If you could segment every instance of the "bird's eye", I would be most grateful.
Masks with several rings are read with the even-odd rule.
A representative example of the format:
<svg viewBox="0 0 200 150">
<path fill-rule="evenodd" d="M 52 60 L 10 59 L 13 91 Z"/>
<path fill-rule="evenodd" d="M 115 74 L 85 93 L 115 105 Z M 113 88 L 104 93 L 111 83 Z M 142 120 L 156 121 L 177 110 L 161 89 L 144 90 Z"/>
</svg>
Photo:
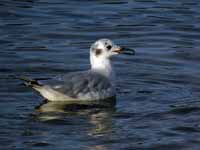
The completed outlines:
<svg viewBox="0 0 200 150">
<path fill-rule="evenodd" d="M 109 50 L 113 47 L 110 45 L 108 45 L 107 48 Z"/>
</svg>

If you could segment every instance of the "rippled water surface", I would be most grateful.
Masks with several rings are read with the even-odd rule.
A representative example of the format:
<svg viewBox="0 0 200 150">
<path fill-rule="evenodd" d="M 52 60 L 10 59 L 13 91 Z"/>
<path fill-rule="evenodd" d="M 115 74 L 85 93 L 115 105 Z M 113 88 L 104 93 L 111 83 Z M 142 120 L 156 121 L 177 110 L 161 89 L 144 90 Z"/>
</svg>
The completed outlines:
<svg viewBox="0 0 200 150">
<path fill-rule="evenodd" d="M 26 149 L 51 149 L 62 150 L 66 149 L 75 150 L 116 150 L 120 149 L 171 150 L 183 149 L 198 150 L 200 146 L 200 47 L 200 0 L 192 0 L 171 1 L 163 0 L 125 0 L 121 1 L 111 0 L 85 0 L 81 1 L 51 0 L 0 0 L 0 7 L 0 103 L 0 150 L 13 149 L 19 150 Z M 89 69 L 89 48 L 92 42 L 100 38 L 111 38 L 118 44 L 136 49 L 136 56 L 118 56 L 113 59 L 118 78 L 117 82 L 118 92 L 116 106 L 111 108 L 67 108 L 63 105 L 50 103 L 43 104 L 43 98 L 29 88 L 23 86 L 14 76 L 25 75 L 37 78 L 45 77 L 49 78 L 59 74 L 63 74 L 73 71 Z"/>
</svg>

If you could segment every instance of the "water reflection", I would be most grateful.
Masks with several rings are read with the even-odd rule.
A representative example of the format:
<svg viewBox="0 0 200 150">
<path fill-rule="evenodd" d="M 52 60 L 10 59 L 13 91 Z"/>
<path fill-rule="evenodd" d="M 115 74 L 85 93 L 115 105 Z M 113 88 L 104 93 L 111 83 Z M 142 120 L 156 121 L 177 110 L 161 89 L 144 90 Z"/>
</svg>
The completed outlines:
<svg viewBox="0 0 200 150">
<path fill-rule="evenodd" d="M 108 99 L 107 98 L 106 103 L 100 104 L 96 102 L 92 103 L 89 104 L 85 102 L 84 104 L 73 104 L 69 102 L 45 102 L 35 108 L 35 111 L 33 115 L 35 120 L 36 119 L 42 122 L 54 123 L 58 124 L 58 121 L 64 122 L 68 122 L 69 118 L 72 124 L 72 122 L 71 117 L 75 117 L 76 115 L 76 118 L 83 117 L 85 118 L 84 121 L 87 125 L 88 123 L 93 127 L 88 131 L 88 135 L 94 137 L 111 131 L 112 129 L 112 116 L 115 111 L 116 111 L 115 104 L 116 98 L 111 98 L 113 99 Z M 75 122 L 79 124 L 81 121 L 80 122 L 76 120 Z"/>
<path fill-rule="evenodd" d="M 79 100 L 73 101 L 64 101 L 54 102 L 46 101 L 46 100 L 38 106 L 36 107 L 36 111 L 41 113 L 56 112 L 66 112 L 70 111 L 77 112 L 80 110 L 83 110 L 89 108 L 111 108 L 115 106 L 116 102 L 116 97 L 113 97 L 108 99 L 97 101 L 77 101 Z"/>
<path fill-rule="evenodd" d="M 115 111 L 115 109 L 113 108 L 111 109 L 105 109 L 100 111 L 96 113 L 92 113 L 94 114 L 90 115 L 90 119 L 89 122 L 94 125 L 94 127 L 89 134 L 94 136 L 98 136 L 104 133 L 111 132 L 112 130 L 112 115 Z"/>
</svg>

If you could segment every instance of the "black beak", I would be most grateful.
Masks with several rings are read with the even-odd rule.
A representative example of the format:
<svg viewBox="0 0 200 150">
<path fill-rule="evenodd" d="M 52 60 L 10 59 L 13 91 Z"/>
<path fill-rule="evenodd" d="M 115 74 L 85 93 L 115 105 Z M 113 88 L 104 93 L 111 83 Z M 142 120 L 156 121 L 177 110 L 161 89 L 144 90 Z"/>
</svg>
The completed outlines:
<svg viewBox="0 0 200 150">
<path fill-rule="evenodd" d="M 117 47 L 113 47 L 112 51 L 119 54 L 133 55 L 135 55 L 135 50 L 129 48 L 116 46 Z"/>
<path fill-rule="evenodd" d="M 120 53 L 122 54 L 131 55 L 135 55 L 135 50 L 129 48 L 123 47 L 120 48 Z"/>
</svg>

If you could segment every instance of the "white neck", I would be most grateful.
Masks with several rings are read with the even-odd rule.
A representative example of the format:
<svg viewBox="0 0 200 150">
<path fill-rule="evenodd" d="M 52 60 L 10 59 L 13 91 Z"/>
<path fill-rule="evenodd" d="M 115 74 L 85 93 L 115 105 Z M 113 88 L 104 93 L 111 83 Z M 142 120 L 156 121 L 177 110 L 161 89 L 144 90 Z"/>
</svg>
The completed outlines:
<svg viewBox="0 0 200 150">
<path fill-rule="evenodd" d="M 115 74 L 113 69 L 112 64 L 109 58 L 100 58 L 102 57 L 96 58 L 95 56 L 91 55 L 90 56 L 91 69 L 96 71 L 107 77 L 108 77 L 108 78 L 113 80 L 115 78 Z"/>
</svg>

